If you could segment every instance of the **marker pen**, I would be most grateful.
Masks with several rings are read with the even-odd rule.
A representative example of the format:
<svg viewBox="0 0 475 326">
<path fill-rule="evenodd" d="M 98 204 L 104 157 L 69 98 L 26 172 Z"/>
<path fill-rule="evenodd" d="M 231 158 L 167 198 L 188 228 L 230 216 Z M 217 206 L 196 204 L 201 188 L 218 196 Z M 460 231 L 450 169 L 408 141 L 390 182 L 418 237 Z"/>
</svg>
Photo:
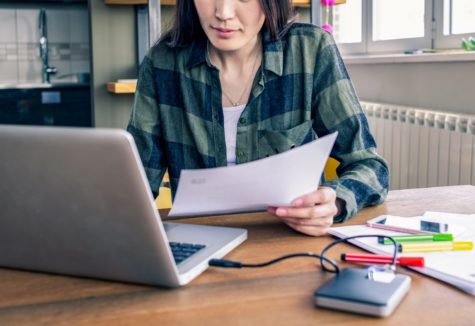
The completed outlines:
<svg viewBox="0 0 475 326">
<path fill-rule="evenodd" d="M 402 243 L 423 242 L 428 242 L 449 241 L 453 241 L 453 234 L 438 233 L 440 234 L 416 234 L 396 236 L 390 236 L 398 243 Z M 378 237 L 378 243 L 388 245 L 392 245 L 393 243 L 391 240 L 385 237 Z"/>
<path fill-rule="evenodd" d="M 437 242 L 415 243 L 402 243 L 398 244 L 398 251 L 403 253 L 418 252 L 423 252 L 446 251 L 450 251 L 473 250 L 473 241 L 460 241 L 458 242 Z"/>
<path fill-rule="evenodd" d="M 380 255 L 360 253 L 342 253 L 341 256 L 341 260 L 343 261 L 359 263 L 382 264 L 391 264 L 393 257 L 391 256 Z M 396 263 L 401 266 L 407 266 L 424 267 L 424 257 L 397 257 Z"/>
</svg>

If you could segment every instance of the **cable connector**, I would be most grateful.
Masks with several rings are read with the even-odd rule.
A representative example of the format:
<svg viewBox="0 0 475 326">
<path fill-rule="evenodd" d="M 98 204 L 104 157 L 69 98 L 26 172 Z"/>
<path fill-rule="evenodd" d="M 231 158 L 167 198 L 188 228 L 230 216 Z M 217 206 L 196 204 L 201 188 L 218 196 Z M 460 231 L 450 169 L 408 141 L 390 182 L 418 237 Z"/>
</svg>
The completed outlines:
<svg viewBox="0 0 475 326">
<path fill-rule="evenodd" d="M 243 264 L 239 262 L 229 261 L 231 260 L 217 259 L 212 259 L 208 261 L 209 265 L 210 266 L 214 266 L 228 268 L 242 268 L 243 266 Z"/>
</svg>

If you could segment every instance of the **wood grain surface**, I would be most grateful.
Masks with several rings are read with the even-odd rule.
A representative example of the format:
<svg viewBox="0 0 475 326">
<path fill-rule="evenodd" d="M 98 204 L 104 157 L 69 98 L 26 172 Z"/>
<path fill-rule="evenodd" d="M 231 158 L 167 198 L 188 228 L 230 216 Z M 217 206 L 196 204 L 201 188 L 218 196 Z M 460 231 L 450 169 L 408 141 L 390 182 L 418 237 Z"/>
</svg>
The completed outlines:
<svg viewBox="0 0 475 326">
<path fill-rule="evenodd" d="M 313 292 L 331 278 L 330 274 L 321 272 L 315 259 L 304 258 L 286 261 L 264 268 L 247 270 L 210 268 L 187 286 L 173 290 L 161 288 L 6 269 L 0 269 L 0 325 L 114 325 L 118 324 L 187 325 L 368 325 L 474 325 L 475 298 L 437 280 L 400 268 L 401 273 L 412 276 L 412 288 L 392 316 L 384 319 L 314 308 Z M 249 229 L 249 239 L 226 257 L 230 259 L 248 262 L 260 262 L 289 253 L 313 251 L 317 253 L 333 239 L 329 236 L 314 238 L 296 233 L 266 213 L 231 215 L 177 220 L 181 222 L 242 227 Z M 426 210 L 475 214 L 475 186 L 454 186 L 446 187 L 391 191 L 385 204 L 365 209 L 346 224 L 361 224 L 371 218 L 385 213 L 406 216 L 420 215 Z M 346 244 L 335 247 L 328 254 L 337 260 L 341 252 L 362 251 Z M 166 210 L 161 215 L 166 219 Z"/>
</svg>

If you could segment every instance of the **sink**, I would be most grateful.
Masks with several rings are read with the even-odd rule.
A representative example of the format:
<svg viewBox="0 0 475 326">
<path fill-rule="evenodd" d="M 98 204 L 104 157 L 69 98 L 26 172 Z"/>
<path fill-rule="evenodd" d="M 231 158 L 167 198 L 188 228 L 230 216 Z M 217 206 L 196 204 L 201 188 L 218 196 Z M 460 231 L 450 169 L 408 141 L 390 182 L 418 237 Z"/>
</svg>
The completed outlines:
<svg viewBox="0 0 475 326">
<path fill-rule="evenodd" d="M 85 83 L 66 81 L 62 82 L 60 81 L 56 81 L 51 83 L 14 83 L 0 83 L 0 89 L 44 89 L 72 87 L 84 87 L 89 86 L 89 83 Z"/>
<path fill-rule="evenodd" d="M 0 89 L 21 89 L 40 88 L 51 88 L 52 86 L 52 84 L 40 83 L 0 83 Z"/>
</svg>

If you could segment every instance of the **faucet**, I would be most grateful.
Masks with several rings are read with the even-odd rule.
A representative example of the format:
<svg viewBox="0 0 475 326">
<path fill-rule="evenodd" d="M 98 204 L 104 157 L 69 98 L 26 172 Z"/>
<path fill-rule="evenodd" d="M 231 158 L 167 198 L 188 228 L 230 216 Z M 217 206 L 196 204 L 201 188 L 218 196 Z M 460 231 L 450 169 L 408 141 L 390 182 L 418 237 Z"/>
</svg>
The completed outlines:
<svg viewBox="0 0 475 326">
<path fill-rule="evenodd" d="M 39 41 L 40 51 L 40 56 L 42 63 L 42 83 L 50 83 L 50 74 L 55 74 L 58 70 L 54 67 L 50 67 L 48 63 L 48 49 L 47 28 L 46 11 L 44 8 L 40 10 L 38 27 L 40 31 L 41 36 Z"/>
</svg>

